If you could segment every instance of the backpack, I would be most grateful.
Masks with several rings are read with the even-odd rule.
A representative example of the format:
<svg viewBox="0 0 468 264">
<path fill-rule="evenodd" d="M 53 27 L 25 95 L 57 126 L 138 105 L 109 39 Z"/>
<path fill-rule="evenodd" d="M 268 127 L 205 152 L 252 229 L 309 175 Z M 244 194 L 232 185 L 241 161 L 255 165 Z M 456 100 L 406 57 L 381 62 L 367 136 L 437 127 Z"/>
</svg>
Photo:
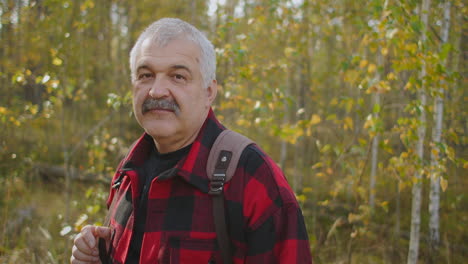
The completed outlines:
<svg viewBox="0 0 468 264">
<path fill-rule="evenodd" d="M 210 188 L 209 193 L 212 197 L 213 205 L 213 215 L 218 244 L 224 264 L 232 264 L 232 258 L 231 245 L 227 230 L 224 205 L 224 196 L 223 192 L 224 184 L 230 180 L 234 174 L 238 164 L 239 159 L 244 149 L 249 145 L 253 143 L 253 141 L 242 135 L 233 131 L 226 129 L 216 138 L 208 157 L 206 170 L 210 181 Z"/>
</svg>

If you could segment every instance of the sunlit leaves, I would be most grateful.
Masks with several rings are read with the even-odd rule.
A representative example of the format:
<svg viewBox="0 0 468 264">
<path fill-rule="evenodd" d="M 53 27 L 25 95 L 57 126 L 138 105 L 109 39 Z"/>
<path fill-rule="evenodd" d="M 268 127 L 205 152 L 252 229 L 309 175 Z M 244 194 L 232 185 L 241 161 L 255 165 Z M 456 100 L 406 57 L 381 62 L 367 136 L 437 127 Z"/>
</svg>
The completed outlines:
<svg viewBox="0 0 468 264">
<path fill-rule="evenodd" d="M 319 124 L 321 121 L 321 119 L 319 115 L 315 114 L 314 114 L 311 116 L 310 123 L 309 122 L 310 126 L 313 126 Z"/>
<path fill-rule="evenodd" d="M 444 191 L 446 191 L 448 186 L 448 182 L 445 178 L 441 177 L 439 178 L 440 182 L 440 184 L 442 191 L 446 192 Z"/>
<path fill-rule="evenodd" d="M 52 64 L 56 66 L 61 66 L 63 62 L 62 59 L 61 59 L 57 57 L 56 57 L 52 59 Z"/>
<path fill-rule="evenodd" d="M 216 46 L 219 88 L 215 111 L 222 123 L 251 137 L 281 165 L 290 181 L 299 174 L 303 176 L 303 186 L 297 187 L 298 197 L 311 220 L 311 208 L 318 206 L 310 237 L 329 231 L 336 220 L 332 234 L 342 235 L 344 229 L 352 239 L 378 233 L 369 224 L 372 220 L 385 229 L 392 224 L 396 199 L 394 193 L 398 186 L 403 195 L 408 195 L 415 173 L 420 171 L 426 176 L 434 172 L 440 179 L 441 187 L 449 192 L 458 186 L 451 183 L 453 175 L 446 172 L 468 166 L 461 156 L 460 147 L 466 144 L 462 79 L 456 68 L 459 64 L 459 23 L 454 22 L 450 43 L 434 50 L 438 42 L 440 7 L 435 7 L 431 12 L 436 15 L 429 34 L 430 43 L 424 46 L 418 43 L 420 29 L 418 1 L 397 2 L 372 0 L 364 5 L 360 2 L 300 1 L 220 1 L 219 8 L 211 17 L 206 17 L 204 1 L 192 1 L 196 6 L 193 11 L 190 5 L 174 5 L 173 1 L 136 1 L 131 6 L 121 1 L 11 1 L 29 4 L 18 23 L 2 26 L 3 60 L 0 75 L 4 91 L 0 108 L 0 123 L 8 139 L 0 142 L 8 164 L 28 158 L 35 161 L 34 156 L 56 163 L 62 162 L 63 147 L 74 146 L 103 119 L 114 113 L 120 113 L 108 123 L 94 131 L 73 158 L 72 163 L 81 166 L 84 171 L 110 176 L 117 158 L 141 131 L 130 115 L 131 97 L 127 62 L 130 46 L 142 29 L 156 17 L 149 10 L 158 10 L 158 16 L 175 16 L 184 18 L 203 30 Z M 443 101 L 449 104 L 444 113 L 443 143 L 425 146 L 425 157 L 434 154 L 441 162 L 434 166 L 415 156 L 416 128 L 421 125 L 432 126 L 431 120 L 422 125 L 417 119 L 425 110 L 430 117 L 434 108 L 430 105 L 422 107 L 417 95 L 424 86 L 429 98 L 444 94 Z M 371 143 L 377 134 L 380 138 L 376 193 L 378 216 L 385 216 L 385 224 L 380 223 L 359 206 L 367 202 Z M 105 209 L 94 206 L 105 202 L 88 191 L 80 211 L 88 217 L 77 215 L 76 227 L 100 220 L 95 216 Z M 1 16 L 5 24 L 12 20 L 12 12 Z M 423 80 L 418 74 L 424 64 L 428 74 Z M 364 262 L 353 255 L 353 261 L 359 263 Z M 379 103 L 373 102 L 376 96 L 381 96 Z M 21 153 L 21 146 L 28 146 L 25 152 Z M 63 117 L 65 127 L 60 126 Z M 25 96 L 30 91 L 31 99 Z"/>
</svg>

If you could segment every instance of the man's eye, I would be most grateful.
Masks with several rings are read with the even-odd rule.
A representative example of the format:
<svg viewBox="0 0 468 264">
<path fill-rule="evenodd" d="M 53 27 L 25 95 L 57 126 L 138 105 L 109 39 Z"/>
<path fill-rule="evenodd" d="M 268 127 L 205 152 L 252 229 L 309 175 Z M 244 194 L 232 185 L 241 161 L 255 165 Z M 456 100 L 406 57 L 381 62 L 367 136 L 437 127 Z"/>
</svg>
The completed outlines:
<svg viewBox="0 0 468 264">
<path fill-rule="evenodd" d="M 175 79 L 180 80 L 185 80 L 185 77 L 183 75 L 179 74 L 175 74 L 174 77 Z"/>
<path fill-rule="evenodd" d="M 138 75 L 138 80 L 144 80 L 152 77 L 152 74 L 150 73 L 143 73 Z"/>
<path fill-rule="evenodd" d="M 172 78 L 177 82 L 185 82 L 187 79 L 184 75 L 178 74 L 174 74 Z"/>
</svg>

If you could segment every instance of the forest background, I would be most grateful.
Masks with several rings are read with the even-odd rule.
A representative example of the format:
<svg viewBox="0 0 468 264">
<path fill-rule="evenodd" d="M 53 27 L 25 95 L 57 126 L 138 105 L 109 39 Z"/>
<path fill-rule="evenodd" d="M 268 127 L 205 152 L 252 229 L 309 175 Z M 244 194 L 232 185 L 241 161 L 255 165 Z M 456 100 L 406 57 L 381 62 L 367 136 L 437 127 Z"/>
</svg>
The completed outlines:
<svg viewBox="0 0 468 264">
<path fill-rule="evenodd" d="M 132 116 L 128 58 L 129 51 L 140 32 L 151 22 L 162 17 L 179 17 L 202 29 L 215 46 L 218 58 L 217 76 L 220 89 L 214 108 L 221 121 L 230 128 L 242 132 L 259 143 L 282 167 L 303 209 L 310 238 L 312 253 L 316 263 L 466 263 L 468 259 L 468 178 L 467 147 L 468 142 L 466 65 L 468 36 L 466 2 L 459 0 L 367 0 L 234 0 L 230 1 L 134 0 L 0 0 L 0 55 L 0 263 L 67 263 L 70 256 L 72 240 L 83 225 L 103 222 L 109 181 L 119 160 L 142 131 Z"/>
</svg>

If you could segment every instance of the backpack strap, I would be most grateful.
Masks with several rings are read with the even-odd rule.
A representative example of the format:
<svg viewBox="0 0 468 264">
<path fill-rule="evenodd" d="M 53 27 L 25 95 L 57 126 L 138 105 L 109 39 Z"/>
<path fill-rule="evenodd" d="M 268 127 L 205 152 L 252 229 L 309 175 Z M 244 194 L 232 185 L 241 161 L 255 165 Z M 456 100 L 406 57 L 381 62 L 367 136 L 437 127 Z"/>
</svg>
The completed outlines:
<svg viewBox="0 0 468 264">
<path fill-rule="evenodd" d="M 206 171 L 211 183 L 216 183 L 214 184 L 210 184 L 210 194 L 217 194 L 222 192 L 224 183 L 230 181 L 236 170 L 238 162 L 243 151 L 247 146 L 253 143 L 253 141 L 246 137 L 238 133 L 231 130 L 223 130 L 216 139 L 211 149 L 208 157 Z M 219 182 L 221 183 L 215 184 Z"/>
<path fill-rule="evenodd" d="M 243 151 L 247 146 L 254 142 L 240 134 L 230 130 L 224 130 L 217 138 L 209 154 L 207 162 L 207 174 L 210 180 L 210 187 L 209 194 L 212 195 L 213 203 L 213 214 L 218 243 L 220 249 L 224 264 L 229 264 L 233 263 L 232 258 L 231 245 L 227 230 L 224 205 L 224 196 L 223 192 L 224 184 L 230 180 L 234 174 L 238 164 L 238 162 Z"/>
</svg>

